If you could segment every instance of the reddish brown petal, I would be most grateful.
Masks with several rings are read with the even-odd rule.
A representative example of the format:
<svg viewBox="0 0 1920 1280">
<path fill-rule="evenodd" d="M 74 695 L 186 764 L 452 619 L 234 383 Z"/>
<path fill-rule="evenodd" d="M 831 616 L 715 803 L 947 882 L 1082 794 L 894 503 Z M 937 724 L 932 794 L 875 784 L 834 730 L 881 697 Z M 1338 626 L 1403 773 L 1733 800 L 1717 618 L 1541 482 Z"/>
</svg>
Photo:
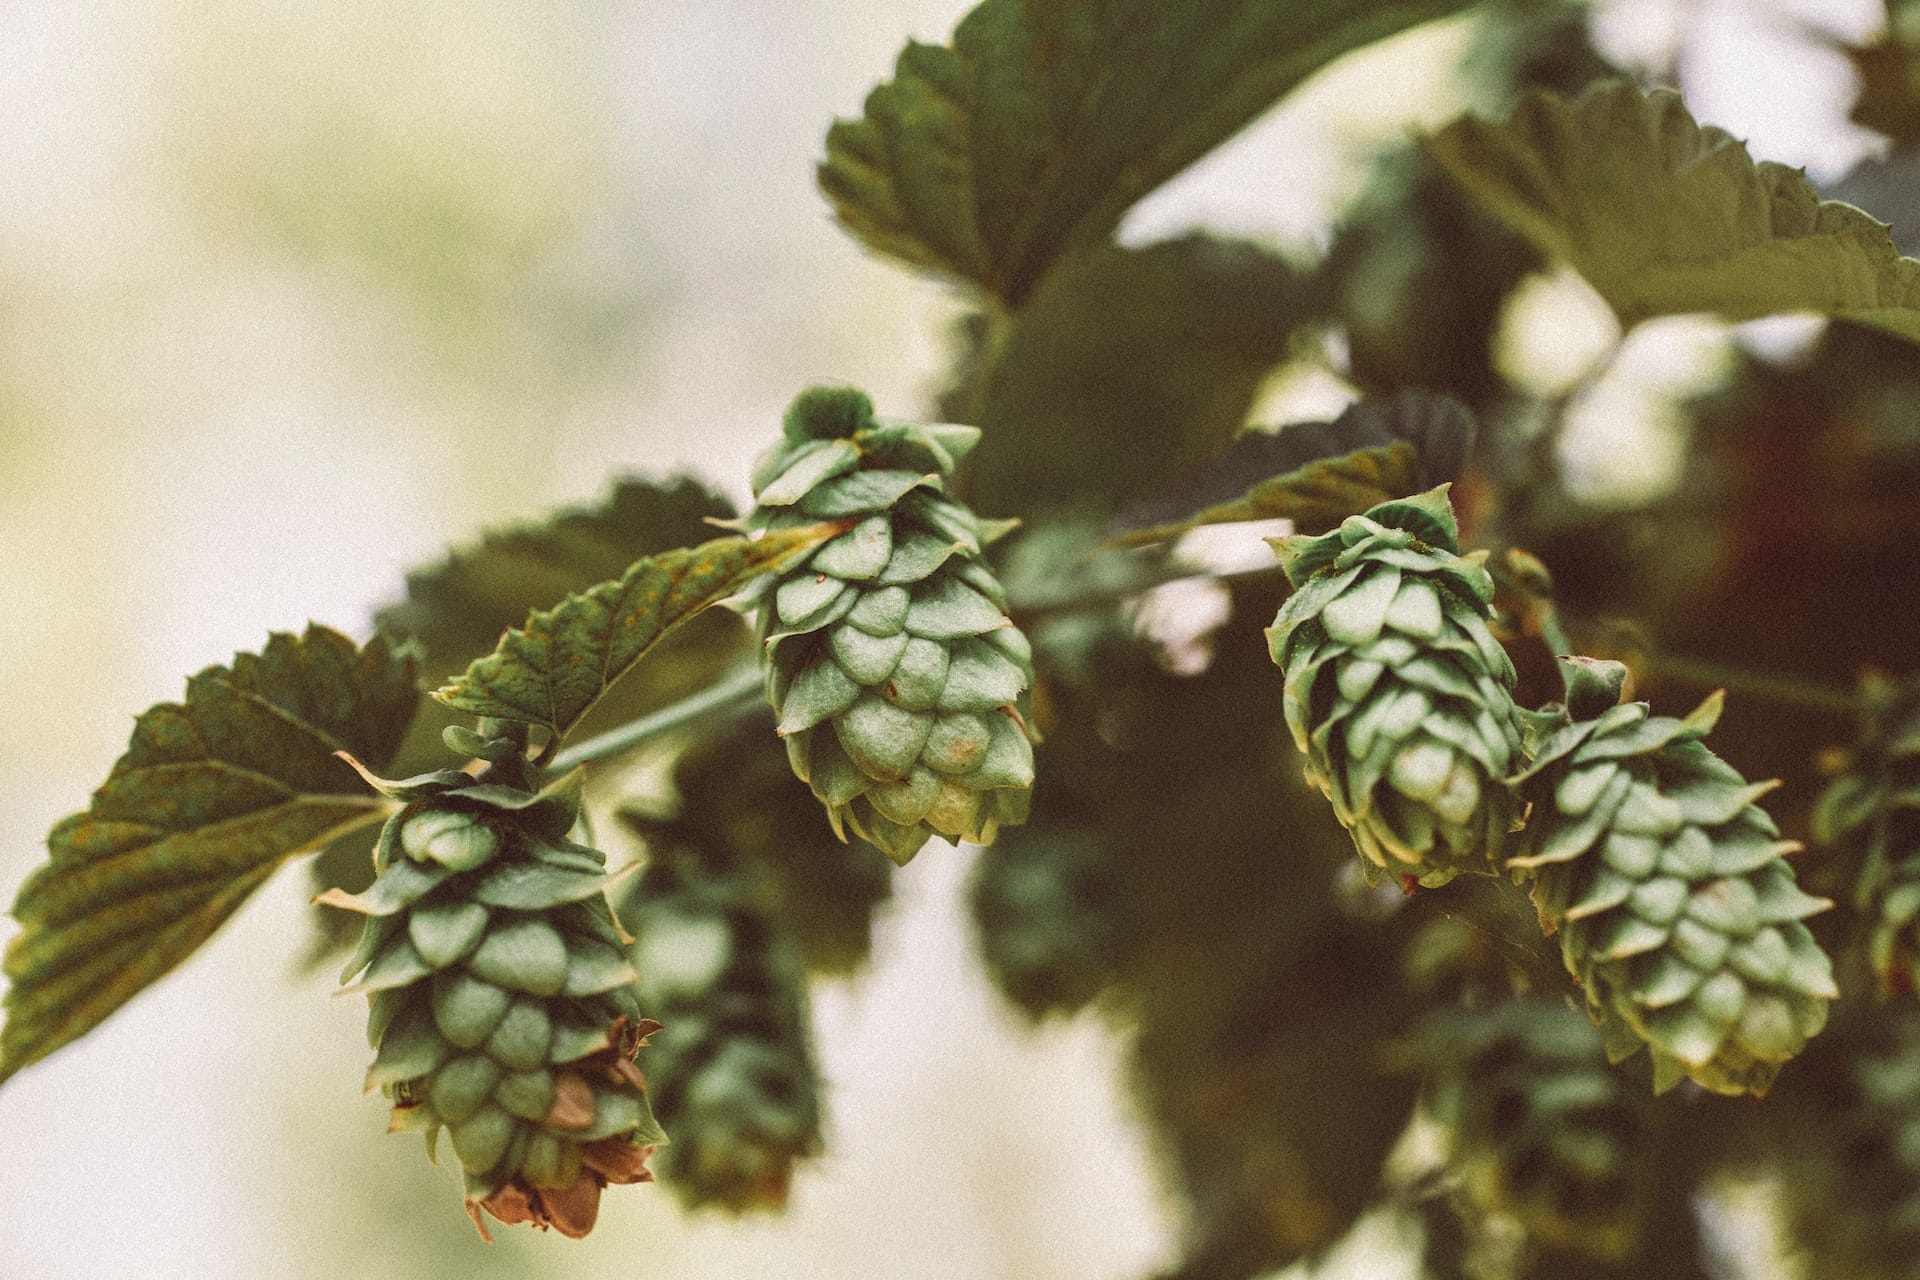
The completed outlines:
<svg viewBox="0 0 1920 1280">
<path fill-rule="evenodd" d="M 575 1131 L 587 1129 L 592 1123 L 595 1110 L 595 1100 L 592 1088 L 582 1076 L 572 1072 L 566 1072 L 557 1076 L 554 1101 L 542 1122 L 555 1128 Z"/>
<path fill-rule="evenodd" d="M 609 1074 L 611 1083 L 618 1084 L 623 1083 L 640 1092 L 645 1092 L 646 1084 L 644 1076 L 632 1062 L 624 1057 L 615 1060 Z"/>
<path fill-rule="evenodd" d="M 612 1137 L 586 1144 L 581 1150 L 581 1162 L 584 1167 L 597 1173 L 609 1183 L 622 1184 L 651 1181 L 653 1176 L 646 1163 L 654 1149 L 652 1145 L 636 1145 L 622 1138 Z"/>
<path fill-rule="evenodd" d="M 489 1244 L 493 1242 L 480 1211 L 480 1204 L 468 1198 L 464 1203 L 466 1212 L 483 1242 Z"/>
<path fill-rule="evenodd" d="M 547 1219 L 556 1230 L 573 1239 L 582 1238 L 590 1232 L 596 1221 L 602 1186 L 599 1180 L 589 1173 L 585 1173 L 570 1186 L 558 1189 L 541 1189 L 535 1193 L 544 1204 Z"/>
<path fill-rule="evenodd" d="M 507 1226 L 530 1221 L 537 1226 L 545 1225 L 538 1205 L 526 1187 L 516 1179 L 493 1191 L 479 1203 L 487 1212 Z"/>
</svg>

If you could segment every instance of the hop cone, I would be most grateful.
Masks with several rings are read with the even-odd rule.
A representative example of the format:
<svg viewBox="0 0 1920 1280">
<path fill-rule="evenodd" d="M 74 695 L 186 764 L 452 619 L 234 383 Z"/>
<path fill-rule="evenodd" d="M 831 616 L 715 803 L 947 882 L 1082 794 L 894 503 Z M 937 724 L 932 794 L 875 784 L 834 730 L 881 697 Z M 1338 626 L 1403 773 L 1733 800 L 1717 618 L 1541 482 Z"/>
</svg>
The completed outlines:
<svg viewBox="0 0 1920 1280">
<path fill-rule="evenodd" d="M 1856 760 L 1822 795 L 1811 818 L 1816 842 L 1851 853 L 1859 869 L 1856 894 L 1860 911 L 1869 922 L 1868 951 L 1874 969 L 1887 993 L 1910 993 L 1920 986 L 1920 708 L 1895 702 L 1883 692 L 1882 727 L 1872 734 Z"/>
<path fill-rule="evenodd" d="M 811 785 L 839 832 L 843 824 L 902 863 L 935 834 L 988 844 L 1001 824 L 1025 820 L 1033 776 L 1032 747 L 1019 704 L 1032 679 L 1029 645 L 1005 615 L 1005 594 L 982 554 L 986 543 L 1003 531 L 945 495 L 945 480 L 979 436 L 974 427 L 877 423 L 868 398 L 857 392 L 816 389 L 803 394 L 786 414 L 783 439 L 756 466 L 754 528 L 842 519 L 849 529 L 775 580 L 762 605 L 761 634 L 767 646 L 767 689 L 796 774 Z"/>
<path fill-rule="evenodd" d="M 684 751 L 674 765 L 673 782 L 682 804 L 675 826 L 689 844 L 728 852 L 767 877 L 781 930 L 791 939 L 810 973 L 847 976 L 864 966 L 870 956 L 874 914 L 892 893 L 893 862 L 862 841 L 839 842 L 818 821 L 819 807 L 806 785 L 794 779 L 780 750 L 770 741 L 766 711 L 762 709 L 720 726 Z M 651 827 L 644 814 L 629 815 L 644 836 Z"/>
<path fill-rule="evenodd" d="M 1643 1095 L 1630 1096 L 1627 1082 L 1608 1065 L 1600 1036 L 1588 1021 L 1556 1001 L 1522 999 L 1484 1008 L 1437 1014 L 1415 1038 L 1414 1052 L 1429 1075 L 1430 1106 L 1455 1135 L 1455 1161 L 1465 1181 L 1468 1200 L 1479 1212 L 1511 1215 L 1534 1241 L 1601 1257 L 1619 1257 L 1633 1247 L 1648 1186 L 1645 1152 L 1649 1126 Z"/>
<path fill-rule="evenodd" d="M 642 1019 L 623 942 L 606 903 L 603 854 L 565 839 L 579 813 L 579 775 L 533 794 L 517 751 L 496 738 L 498 762 L 476 779 L 451 771 L 375 786 L 406 805 L 385 825 L 375 850 L 377 878 L 361 895 L 334 891 L 320 900 L 368 916 L 360 944 L 344 975 L 372 999 L 368 1037 L 378 1053 L 366 1079 L 394 1100 L 392 1129 L 425 1132 L 431 1153 L 444 1126 L 465 1174 L 468 1212 L 485 1238 L 481 1209 L 504 1223 L 527 1222 L 577 1238 L 592 1229 L 603 1185 L 651 1180 L 645 1160 L 665 1137 L 654 1121 L 634 1053 L 657 1024 Z"/>
<path fill-rule="evenodd" d="M 1282 538 L 1274 544 L 1296 589 L 1267 632 L 1272 659 L 1285 671 L 1285 716 L 1297 744 L 1306 754 L 1306 775 L 1330 800 L 1374 876 L 1381 871 L 1435 887 L 1466 871 L 1493 874 L 1518 810 L 1501 781 L 1520 757 L 1519 726 L 1511 695 L 1516 676 L 1505 651 L 1486 627 L 1494 585 L 1477 558 L 1457 555 L 1457 527 L 1443 486 L 1418 497 L 1381 504 L 1323 536 Z"/>
<path fill-rule="evenodd" d="M 691 843 L 684 827 L 634 822 L 649 838 L 651 861 L 622 903 L 622 915 L 635 933 L 645 999 L 668 1021 L 649 1051 L 651 1090 L 660 1116 L 677 1136 L 661 1154 L 659 1174 L 690 1205 L 715 1205 L 737 1211 L 784 1205 L 795 1163 L 820 1148 L 819 1084 L 809 1044 L 805 973 L 797 950 L 768 907 L 774 883 L 724 848 Z"/>
<path fill-rule="evenodd" d="M 1787 1128 L 1779 1184 L 1795 1237 L 1805 1244 L 1806 1274 L 1813 1280 L 1851 1280 L 1862 1276 L 1920 1278 L 1920 1022 L 1910 1015 L 1889 1017 L 1883 1008 L 1863 1038 L 1842 1037 L 1845 1052 L 1823 1052 L 1820 1065 L 1831 1068 L 1803 1101 L 1812 1102 L 1795 1128 Z"/>
<path fill-rule="evenodd" d="M 1529 851 L 1510 865 L 1535 879 L 1534 899 L 1546 931 L 1561 931 L 1563 960 L 1585 991 L 1590 1011 L 1618 1058 L 1649 1045 L 1658 1089 L 1687 1076 L 1718 1094 L 1764 1093 L 1778 1072 L 1826 1022 L 1827 1002 L 1837 995 L 1828 958 L 1801 921 L 1832 904 L 1801 892 L 1784 856 L 1797 848 L 1754 803 L 1773 783 L 1750 784 L 1700 742 L 1719 715 L 1717 695 L 1684 720 L 1652 716 L 1644 702 L 1615 706 L 1625 674 L 1620 664 L 1568 659 L 1568 719 L 1542 741 L 1531 765 L 1514 780 L 1530 805 Z"/>
</svg>

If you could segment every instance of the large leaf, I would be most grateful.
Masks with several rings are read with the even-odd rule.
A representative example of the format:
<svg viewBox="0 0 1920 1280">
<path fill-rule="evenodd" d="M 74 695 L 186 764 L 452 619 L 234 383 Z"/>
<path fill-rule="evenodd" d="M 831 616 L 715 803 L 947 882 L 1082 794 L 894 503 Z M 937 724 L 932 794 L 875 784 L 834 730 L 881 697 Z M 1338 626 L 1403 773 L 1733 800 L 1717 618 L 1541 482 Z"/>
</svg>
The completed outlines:
<svg viewBox="0 0 1920 1280">
<path fill-rule="evenodd" d="M 1025 518 L 1057 506 L 1108 511 L 1155 491 L 1166 479 L 1225 449 L 1243 424 L 1266 375 L 1286 357 L 1291 332 L 1310 307 L 1303 281 L 1282 260 L 1248 243 L 1192 236 L 1137 249 L 1106 248 L 1077 258 L 1051 274 L 1029 303 L 990 343 L 996 348 L 968 387 L 943 405 L 943 411 L 987 429 L 968 464 L 969 495 L 979 508 Z"/>
<path fill-rule="evenodd" d="M 407 574 L 407 599 L 385 607 L 377 617 L 382 630 L 420 640 L 435 670 L 455 671 L 494 648 L 504 630 L 523 620 L 530 610 L 620 574 L 637 558 L 702 541 L 713 534 L 707 520 L 732 518 L 736 513 L 724 498 L 689 477 L 663 481 L 623 478 L 599 504 L 560 511 L 541 523 L 487 531 L 479 545 L 457 550 L 441 563 Z"/>
<path fill-rule="evenodd" d="M 1384 500 L 1410 496 L 1459 477 L 1474 436 L 1474 422 L 1468 411 L 1454 399 L 1405 391 L 1397 396 L 1360 401 L 1334 422 L 1295 423 L 1272 433 L 1248 432 L 1227 451 L 1185 477 L 1157 500 L 1129 512 L 1123 523 L 1136 526 L 1118 540 L 1123 545 L 1140 545 L 1176 536 L 1199 525 L 1271 519 L 1291 519 L 1297 533 L 1320 533 Z"/>
<path fill-rule="evenodd" d="M 494 652 L 478 660 L 433 696 L 444 704 L 468 713 L 545 726 L 558 738 L 574 727 L 608 689 L 672 630 L 709 607 L 737 593 L 763 574 L 776 571 L 848 526 L 843 522 L 807 526 L 754 538 L 730 537 L 637 560 L 622 576 L 566 598 L 554 608 L 531 613 L 524 626 L 505 633 Z"/>
<path fill-rule="evenodd" d="M 185 703 L 160 704 L 139 717 L 130 745 L 84 813 L 65 819 L 48 835 L 50 858 L 22 885 L 13 910 L 23 927 L 6 949 L 7 1020 L 0 1038 L 0 1080 L 80 1036 L 186 957 L 286 858 L 319 848 L 348 829 L 381 820 L 388 808 L 334 753 L 347 750 L 377 768 L 392 757 L 419 702 L 415 658 L 378 638 L 364 648 L 317 624 L 300 637 L 276 633 L 260 655 L 237 655 L 231 667 L 214 666 L 189 679 Z"/>
<path fill-rule="evenodd" d="M 1792 311 L 1822 312 L 1920 341 L 1920 263 L 1900 257 L 1885 225 L 1849 205 L 1822 201 L 1800 170 L 1753 160 L 1742 143 L 1717 128 L 1698 126 L 1677 94 L 1616 81 L 1599 85 L 1574 100 L 1542 91 L 1528 96 L 1505 123 L 1463 118 L 1428 140 L 1429 151 L 1485 208 L 1585 277 L 1628 325 L 1659 315 L 1708 312 L 1739 320 Z"/>
<path fill-rule="evenodd" d="M 837 121 L 829 133 L 820 182 L 844 224 L 870 246 L 920 266 L 967 279 L 1010 303 L 1022 301 L 1052 262 L 1068 251 L 1101 243 L 1136 201 L 1240 129 L 1266 107 L 1339 55 L 1414 25 L 1468 7 L 1465 0 L 984 0 L 958 25 L 949 47 L 910 43 L 897 62 L 896 77 L 869 95 L 862 119 Z"/>
</svg>

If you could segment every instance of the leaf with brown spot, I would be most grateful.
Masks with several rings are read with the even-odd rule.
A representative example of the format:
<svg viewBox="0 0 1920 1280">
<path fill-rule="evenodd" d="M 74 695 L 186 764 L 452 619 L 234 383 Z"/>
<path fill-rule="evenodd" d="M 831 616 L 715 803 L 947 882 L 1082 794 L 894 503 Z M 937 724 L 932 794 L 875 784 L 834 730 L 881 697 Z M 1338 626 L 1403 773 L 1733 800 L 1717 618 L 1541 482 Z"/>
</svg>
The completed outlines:
<svg viewBox="0 0 1920 1280">
<path fill-rule="evenodd" d="M 671 631 L 707 608 L 735 594 L 762 575 L 777 571 L 845 528 L 845 524 L 828 523 L 749 538 L 732 537 L 639 559 L 620 577 L 568 597 L 553 608 L 532 613 L 523 627 L 505 633 L 494 652 L 472 663 L 465 672 L 433 695 L 439 702 L 473 714 L 545 726 L 558 738 L 570 731 L 615 683 Z"/>
<path fill-rule="evenodd" d="M 394 754 L 419 704 L 415 658 L 378 638 L 362 649 L 336 632 L 314 625 L 302 636 L 275 634 L 260 655 L 239 654 L 230 667 L 212 667 L 189 679 L 185 703 L 159 704 L 139 718 L 129 746 L 85 811 L 56 824 L 48 838 L 50 858 L 22 884 L 12 911 L 23 927 L 6 949 L 7 1021 L 0 1035 L 0 1081 L 83 1034 L 190 954 L 286 859 L 317 850 L 346 831 L 383 820 L 390 807 L 334 756 L 344 749 L 383 766 Z"/>
</svg>

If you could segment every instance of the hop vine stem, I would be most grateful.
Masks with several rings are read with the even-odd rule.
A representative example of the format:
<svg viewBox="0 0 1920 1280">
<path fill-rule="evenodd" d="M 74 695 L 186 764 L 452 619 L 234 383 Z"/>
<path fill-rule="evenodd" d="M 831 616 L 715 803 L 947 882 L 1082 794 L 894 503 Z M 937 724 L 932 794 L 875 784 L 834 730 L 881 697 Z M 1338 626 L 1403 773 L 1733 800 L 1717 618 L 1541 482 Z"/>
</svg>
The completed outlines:
<svg viewBox="0 0 1920 1280">
<path fill-rule="evenodd" d="M 557 752 L 548 766 L 551 771 L 560 772 L 625 753 L 710 714 L 745 703 L 761 693 L 764 680 L 757 665 L 744 665 L 706 688 L 675 703 Z"/>
</svg>

